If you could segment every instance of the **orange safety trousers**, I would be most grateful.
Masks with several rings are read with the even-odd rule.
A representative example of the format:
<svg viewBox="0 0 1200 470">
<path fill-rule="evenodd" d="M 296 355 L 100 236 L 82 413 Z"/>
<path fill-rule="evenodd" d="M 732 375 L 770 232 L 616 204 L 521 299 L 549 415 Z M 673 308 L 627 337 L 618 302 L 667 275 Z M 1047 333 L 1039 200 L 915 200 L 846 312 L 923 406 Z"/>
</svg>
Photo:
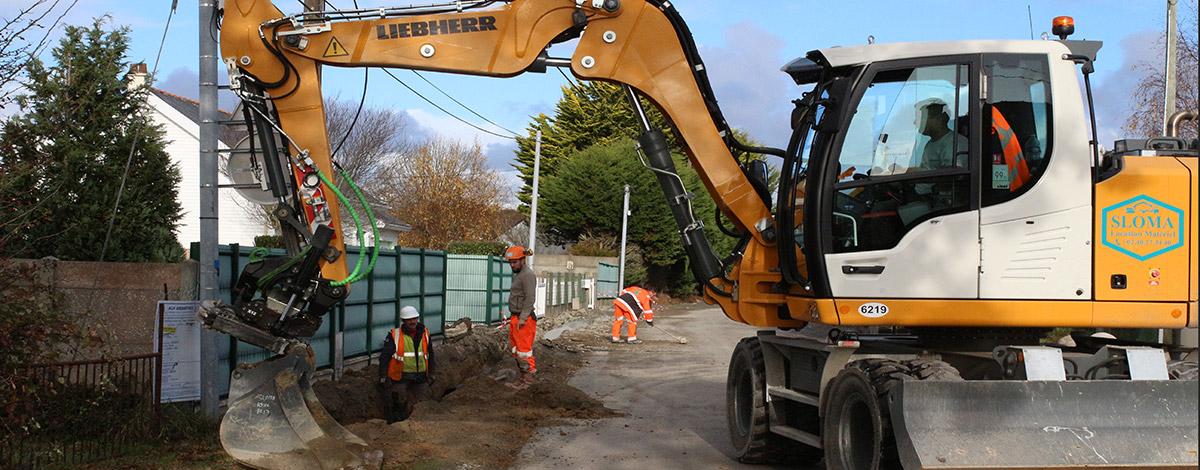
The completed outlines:
<svg viewBox="0 0 1200 470">
<path fill-rule="evenodd" d="M 620 335 L 622 323 L 628 324 L 627 329 L 628 340 L 633 340 L 637 339 L 637 329 L 638 319 L 632 312 L 617 304 L 614 308 L 614 320 L 612 326 L 612 340 L 620 340 Z"/>
<path fill-rule="evenodd" d="M 536 334 L 536 318 L 531 314 L 526 321 L 524 326 L 519 326 L 520 320 L 519 315 L 513 315 L 509 321 L 509 340 L 512 354 L 522 372 L 531 374 L 536 373 L 536 362 L 533 353 L 533 346 Z"/>
</svg>

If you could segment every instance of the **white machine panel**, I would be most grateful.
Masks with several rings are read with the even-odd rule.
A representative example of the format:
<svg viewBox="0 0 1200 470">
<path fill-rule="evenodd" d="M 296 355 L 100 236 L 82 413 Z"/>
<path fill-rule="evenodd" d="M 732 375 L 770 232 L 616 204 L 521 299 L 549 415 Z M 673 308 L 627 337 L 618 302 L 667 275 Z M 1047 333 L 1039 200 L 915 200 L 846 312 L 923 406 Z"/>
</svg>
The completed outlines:
<svg viewBox="0 0 1200 470">
<path fill-rule="evenodd" d="M 930 219 L 912 229 L 895 249 L 826 255 L 826 260 L 831 289 L 834 297 L 879 298 L 928 298 L 973 299 L 978 298 L 979 247 L 978 243 L 979 215 L 977 210 Z M 882 274 L 845 274 L 842 266 L 885 266 Z"/>
</svg>

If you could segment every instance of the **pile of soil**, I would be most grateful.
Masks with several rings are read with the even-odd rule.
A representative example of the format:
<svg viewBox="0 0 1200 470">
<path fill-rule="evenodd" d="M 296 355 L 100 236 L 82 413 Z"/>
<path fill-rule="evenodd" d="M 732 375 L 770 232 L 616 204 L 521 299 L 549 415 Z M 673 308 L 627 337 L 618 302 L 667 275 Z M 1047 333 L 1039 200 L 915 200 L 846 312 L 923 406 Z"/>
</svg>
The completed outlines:
<svg viewBox="0 0 1200 470">
<path fill-rule="evenodd" d="M 339 382 L 326 381 L 313 384 L 319 399 L 337 420 L 373 447 L 384 451 L 384 468 L 504 468 L 511 465 L 522 447 L 538 427 L 560 424 L 565 420 L 600 419 L 618 415 L 583 392 L 566 383 L 583 362 L 583 352 L 589 349 L 574 338 L 603 336 L 596 328 L 607 325 L 610 320 L 594 311 L 578 311 L 552 315 L 538 324 L 539 335 L 563 325 L 580 325 L 555 341 L 540 339 L 535 349 L 539 372 L 537 381 L 527 389 L 517 390 L 507 385 L 518 375 L 515 361 L 507 354 L 507 331 L 478 324 L 444 343 L 434 344 L 437 362 L 431 400 L 419 403 L 408 420 L 390 425 L 385 422 L 382 390 L 377 386 L 378 366 L 374 365 L 360 371 L 347 371 Z"/>
</svg>

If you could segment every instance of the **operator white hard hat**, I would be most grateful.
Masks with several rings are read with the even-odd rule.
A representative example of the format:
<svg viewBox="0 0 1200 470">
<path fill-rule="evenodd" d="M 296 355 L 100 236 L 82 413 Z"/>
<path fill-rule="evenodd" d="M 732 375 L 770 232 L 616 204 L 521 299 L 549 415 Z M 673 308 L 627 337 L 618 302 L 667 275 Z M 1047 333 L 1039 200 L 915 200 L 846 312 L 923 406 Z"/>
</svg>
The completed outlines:
<svg viewBox="0 0 1200 470">
<path fill-rule="evenodd" d="M 400 312 L 400 319 L 403 320 L 419 318 L 419 314 L 416 308 L 409 306 L 404 306 Z"/>
</svg>

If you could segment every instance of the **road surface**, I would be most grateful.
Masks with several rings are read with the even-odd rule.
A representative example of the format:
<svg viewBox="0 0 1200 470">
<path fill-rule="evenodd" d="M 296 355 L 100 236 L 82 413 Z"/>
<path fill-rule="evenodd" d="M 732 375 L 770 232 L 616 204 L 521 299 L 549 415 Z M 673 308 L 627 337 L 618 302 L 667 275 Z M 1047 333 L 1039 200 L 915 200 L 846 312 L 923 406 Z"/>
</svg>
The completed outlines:
<svg viewBox="0 0 1200 470">
<path fill-rule="evenodd" d="M 657 317 L 660 326 L 690 341 L 685 345 L 676 344 L 670 337 L 643 324 L 639 329 L 639 337 L 647 342 L 639 345 L 613 344 L 609 351 L 593 351 L 569 383 L 602 401 L 607 407 L 626 414 L 622 417 L 577 422 L 566 425 L 539 429 L 522 450 L 513 468 L 525 470 L 573 468 L 636 469 L 659 468 L 752 469 L 787 468 L 740 464 L 730 457 L 733 451 L 727 431 L 725 405 L 725 383 L 730 355 L 740 338 L 754 335 L 755 329 L 729 320 L 717 308 L 705 306 L 669 308 Z"/>
</svg>

